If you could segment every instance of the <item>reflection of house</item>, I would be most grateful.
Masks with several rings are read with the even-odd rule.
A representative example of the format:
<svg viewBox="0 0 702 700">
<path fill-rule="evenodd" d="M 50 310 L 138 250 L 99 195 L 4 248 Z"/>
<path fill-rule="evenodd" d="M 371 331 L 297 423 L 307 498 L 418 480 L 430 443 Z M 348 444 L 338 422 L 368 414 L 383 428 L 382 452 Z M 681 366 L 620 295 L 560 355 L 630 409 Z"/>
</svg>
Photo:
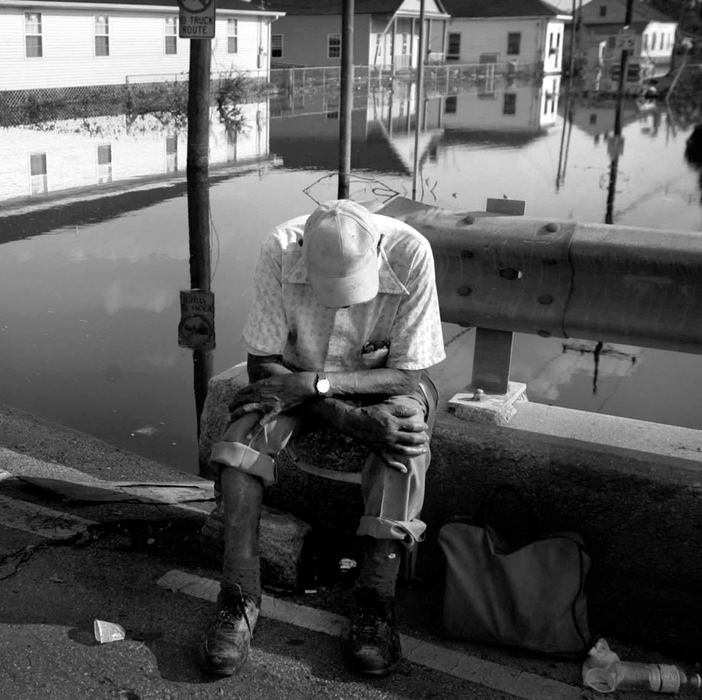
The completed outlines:
<svg viewBox="0 0 702 700">
<path fill-rule="evenodd" d="M 189 40 L 178 38 L 178 6 L 176 0 L 87 0 L 79 2 L 52 0 L 18 0 L 0 4 L 0 59 L 3 69 L 0 73 L 0 91 L 80 86 L 125 84 L 125 80 L 170 80 L 189 69 Z M 280 13 L 261 10 L 245 0 L 217 0 L 216 38 L 212 40 L 212 71 L 259 70 L 264 78 L 268 75 L 270 24 Z"/>
<path fill-rule="evenodd" d="M 456 130 L 527 132 L 541 132 L 556 123 L 560 82 L 560 75 L 544 76 L 540 83 L 516 86 L 511 86 L 501 81 L 495 86 L 484 85 L 477 90 L 444 97 L 444 113 L 442 117 L 442 123 L 447 133 Z"/>
<path fill-rule="evenodd" d="M 39 128 L 15 127 L 0 129 L 0 199 L 4 201 L 49 194 L 81 188 L 99 189 L 105 184 L 185 175 L 187 148 L 187 132 L 164 123 L 163 116 L 144 115 L 131 118 L 123 114 L 82 119 L 60 120 L 40 124 Z M 267 102 L 242 105 L 245 127 L 238 133 L 228 130 L 218 117 L 216 110 L 211 111 L 209 156 L 212 169 L 266 160 L 269 156 L 269 122 Z"/>
<path fill-rule="evenodd" d="M 592 136 L 594 143 L 605 142 L 615 133 L 616 106 L 612 100 L 608 105 L 599 99 L 591 102 L 583 101 L 577 101 L 572 104 L 569 113 L 569 121 L 580 130 Z M 624 100 L 621 107 L 620 118 L 620 128 L 624 129 L 627 125 L 639 122 L 641 126 L 641 133 L 657 134 L 661 119 L 661 106 L 642 111 L 634 100 Z"/>
<path fill-rule="evenodd" d="M 446 60 L 460 63 L 490 63 L 534 66 L 548 73 L 562 71 L 562 62 L 564 23 L 570 20 L 570 15 L 560 14 L 555 8 L 539 0 L 444 0 L 444 5 L 451 16 L 449 24 Z"/>
<path fill-rule="evenodd" d="M 632 8 L 632 20 L 627 30 L 623 29 L 626 16 L 627 0 L 591 0 L 583 5 L 578 15 L 575 44 L 578 58 L 591 70 L 596 67 L 601 70 L 600 79 L 609 84 L 599 85 L 603 89 L 610 89 L 609 82 L 616 88 L 620 65 L 621 48 L 626 48 L 630 57 L 627 82 L 635 82 L 641 78 L 666 72 L 670 64 L 677 26 L 676 22 L 640 0 L 634 0 Z"/>
<path fill-rule="evenodd" d="M 413 166 L 416 102 L 415 86 L 402 83 L 393 90 L 375 92 L 362 102 L 356 97 L 352 119 L 351 169 L 355 171 L 367 171 L 411 174 Z M 312 167 L 324 170 L 335 170 L 339 165 L 338 146 L 339 133 L 338 103 L 323 95 L 299 96 L 279 109 L 271 107 L 270 147 L 272 153 L 281 157 L 287 168 Z M 430 155 L 435 142 L 440 136 L 440 98 L 425 100 L 419 143 L 420 160 Z"/>
<path fill-rule="evenodd" d="M 327 0 L 270 0 L 266 6 L 286 13 L 274 26 L 272 38 L 271 67 L 299 66 L 322 66 L 339 65 L 341 53 L 342 25 L 341 3 Z M 420 21 L 420 3 L 415 0 L 356 0 L 354 4 L 354 43 L 353 50 L 354 64 L 385 68 L 403 69 L 416 66 L 419 49 Z M 441 59 L 444 53 L 445 27 L 448 19 L 440 0 L 425 0 L 425 38 L 428 57 L 433 60 Z"/>
</svg>

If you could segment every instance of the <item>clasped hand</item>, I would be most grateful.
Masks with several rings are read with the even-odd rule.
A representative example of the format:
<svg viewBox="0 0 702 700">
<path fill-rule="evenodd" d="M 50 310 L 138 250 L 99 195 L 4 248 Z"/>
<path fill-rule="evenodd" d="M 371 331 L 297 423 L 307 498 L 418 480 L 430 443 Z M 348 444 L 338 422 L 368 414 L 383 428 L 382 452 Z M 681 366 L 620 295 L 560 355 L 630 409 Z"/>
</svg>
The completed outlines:
<svg viewBox="0 0 702 700">
<path fill-rule="evenodd" d="M 407 468 L 400 458 L 418 456 L 427 452 L 429 440 L 428 425 L 413 418 L 421 409 L 395 404 L 377 404 L 352 409 L 348 415 L 347 430 L 355 438 L 371 447 L 380 454 L 388 466 L 403 473 L 407 473 Z"/>
<path fill-rule="evenodd" d="M 297 406 L 314 394 L 312 374 L 303 372 L 271 376 L 251 383 L 240 390 L 229 406 L 232 422 L 249 413 L 256 412 L 261 414 L 260 424 L 264 425 L 271 422 L 280 414 Z"/>
</svg>

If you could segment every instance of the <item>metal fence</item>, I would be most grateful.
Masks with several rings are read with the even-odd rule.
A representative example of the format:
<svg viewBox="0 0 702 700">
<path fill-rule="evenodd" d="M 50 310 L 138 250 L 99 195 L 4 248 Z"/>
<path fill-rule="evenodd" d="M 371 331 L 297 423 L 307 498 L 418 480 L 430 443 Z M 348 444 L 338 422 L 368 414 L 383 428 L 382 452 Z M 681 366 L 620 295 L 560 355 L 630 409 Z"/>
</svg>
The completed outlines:
<svg viewBox="0 0 702 700">
<path fill-rule="evenodd" d="M 90 117 L 131 111 L 138 100 L 143 106 L 163 109 L 174 96 L 182 96 L 187 90 L 188 72 L 183 73 L 126 75 L 123 83 L 115 85 L 76 86 L 0 92 L 0 125 L 14 125 L 24 123 L 35 123 L 52 119 Z M 249 81 L 253 94 L 264 92 L 283 96 L 319 93 L 338 94 L 341 81 L 340 66 L 272 68 L 269 73 L 260 70 L 212 73 L 213 94 L 226 79 L 241 77 Z M 539 68 L 531 64 L 510 63 L 457 64 L 426 64 L 424 75 L 425 90 L 429 94 L 454 94 L 468 87 L 493 81 L 498 77 L 511 78 L 533 77 Z M 354 69 L 354 94 L 360 95 L 392 85 L 397 80 L 411 82 L 417 77 L 414 70 L 358 65 Z"/>
</svg>

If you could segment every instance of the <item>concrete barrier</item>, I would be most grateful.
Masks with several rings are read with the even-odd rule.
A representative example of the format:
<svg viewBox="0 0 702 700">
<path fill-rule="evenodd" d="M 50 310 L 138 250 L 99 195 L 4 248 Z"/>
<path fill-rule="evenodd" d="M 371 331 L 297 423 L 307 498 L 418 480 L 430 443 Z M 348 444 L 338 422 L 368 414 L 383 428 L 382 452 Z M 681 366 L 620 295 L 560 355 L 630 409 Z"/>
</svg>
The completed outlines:
<svg viewBox="0 0 702 700">
<path fill-rule="evenodd" d="M 546 530 L 575 530 L 584 537 L 593 562 L 588 587 L 593 634 L 612 635 L 677 651 L 702 650 L 699 634 L 702 616 L 699 593 L 702 589 L 702 431 L 553 407 L 523 401 L 515 404 L 516 412 L 508 424 L 468 422 L 451 414 L 443 398 L 432 443 L 432 457 L 423 516 L 428 525 L 427 540 L 420 546 L 415 573 L 429 587 L 439 591 L 443 562 L 435 540 L 440 526 L 450 515 L 474 513 L 479 503 L 499 484 L 515 485 L 533 506 Z M 266 504 L 289 512 L 311 525 L 316 532 L 337 533 L 340 541 L 353 536 L 361 510 L 361 495 L 357 483 L 326 479 L 296 467 L 296 460 L 344 474 L 360 469 L 365 451 L 348 438 L 323 435 L 293 441 L 294 460 L 286 449 L 279 457 L 279 482 L 266 491 Z M 233 390 L 231 370 L 212 378 L 203 416 L 201 448 L 205 454 L 221 428 Z"/>
</svg>

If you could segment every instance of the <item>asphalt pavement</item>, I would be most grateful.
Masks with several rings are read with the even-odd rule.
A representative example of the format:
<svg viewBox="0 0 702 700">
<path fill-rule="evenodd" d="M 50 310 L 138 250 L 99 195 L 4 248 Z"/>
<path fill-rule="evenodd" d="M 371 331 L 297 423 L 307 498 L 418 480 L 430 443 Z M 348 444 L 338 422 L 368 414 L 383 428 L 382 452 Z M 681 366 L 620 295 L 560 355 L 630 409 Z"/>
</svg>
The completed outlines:
<svg viewBox="0 0 702 700">
<path fill-rule="evenodd" d="M 388 699 L 516 698 L 565 700 L 600 697 L 581 685 L 581 661 L 562 661 L 444 639 L 435 628 L 438 591 L 402 585 L 399 595 L 399 620 L 405 657 L 388 677 L 370 681 L 347 669 L 343 645 L 351 593 L 342 581 L 331 581 L 305 593 L 267 589 L 248 664 L 238 676 L 216 680 L 201 673 L 193 652 L 214 610 L 218 567 L 199 550 L 198 530 L 213 501 L 204 499 L 175 504 L 147 503 L 131 497 L 99 502 L 74 499 L 21 477 L 25 473 L 61 476 L 80 471 L 88 482 L 181 484 L 185 487 L 195 479 L 163 465 L 117 449 L 81 433 L 44 422 L 8 407 L 0 408 L 0 697 L 10 700 L 57 699 L 145 698 Z M 669 662 L 662 654 L 609 640 L 623 659 Z M 118 624 L 124 631 L 124 639 L 100 644 L 95 637 L 95 619 Z M 625 693 L 632 700 L 653 694 Z"/>
</svg>

